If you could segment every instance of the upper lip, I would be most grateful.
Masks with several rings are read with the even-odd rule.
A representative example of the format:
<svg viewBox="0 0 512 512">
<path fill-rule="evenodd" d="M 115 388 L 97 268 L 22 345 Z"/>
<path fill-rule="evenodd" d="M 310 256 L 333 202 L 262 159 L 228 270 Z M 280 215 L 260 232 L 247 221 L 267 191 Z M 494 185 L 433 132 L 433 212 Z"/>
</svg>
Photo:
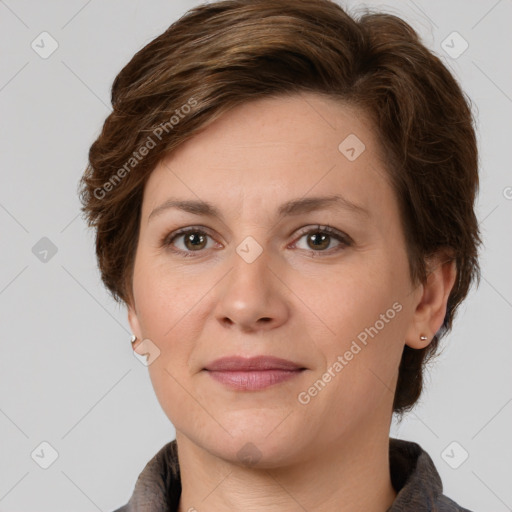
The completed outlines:
<svg viewBox="0 0 512 512">
<path fill-rule="evenodd" d="M 302 366 L 291 361 L 271 356 L 260 356 L 247 358 L 238 356 L 234 356 L 230 357 L 224 357 L 216 360 L 206 365 L 205 369 L 211 371 L 248 371 L 277 370 L 294 370 L 305 369 Z"/>
</svg>

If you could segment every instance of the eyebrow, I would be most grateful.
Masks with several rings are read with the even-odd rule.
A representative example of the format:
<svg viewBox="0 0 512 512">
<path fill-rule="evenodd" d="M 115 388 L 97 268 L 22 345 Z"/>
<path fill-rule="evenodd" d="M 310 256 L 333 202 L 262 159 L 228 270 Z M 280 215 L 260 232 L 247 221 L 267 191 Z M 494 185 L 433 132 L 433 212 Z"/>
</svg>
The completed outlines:
<svg viewBox="0 0 512 512">
<path fill-rule="evenodd" d="M 370 217 L 369 212 L 361 206 L 354 203 L 339 195 L 331 195 L 331 196 L 303 198 L 291 200 L 281 205 L 277 211 L 278 218 L 281 219 L 288 216 L 294 216 L 318 210 L 334 207 L 355 213 L 361 216 Z M 212 204 L 208 202 L 199 200 L 181 200 L 170 198 L 153 210 L 148 217 L 148 223 L 151 218 L 159 215 L 169 209 L 175 208 L 195 215 L 213 217 L 223 219 L 223 216 L 217 208 Z"/>
</svg>

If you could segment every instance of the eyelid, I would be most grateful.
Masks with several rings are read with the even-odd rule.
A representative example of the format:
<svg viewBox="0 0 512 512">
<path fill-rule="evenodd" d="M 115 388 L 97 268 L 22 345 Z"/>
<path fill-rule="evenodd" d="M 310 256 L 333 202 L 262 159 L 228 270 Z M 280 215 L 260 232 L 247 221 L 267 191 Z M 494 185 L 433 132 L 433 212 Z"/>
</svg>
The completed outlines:
<svg viewBox="0 0 512 512">
<path fill-rule="evenodd" d="M 324 233 L 337 240 L 340 244 L 348 247 L 354 243 L 351 237 L 345 233 L 329 225 L 323 225 L 317 224 L 312 226 L 308 226 L 300 230 L 298 235 L 295 239 L 295 241 L 291 243 L 292 246 L 296 244 L 304 235 L 311 233 Z M 335 251 L 335 247 L 334 249 L 330 249 L 321 251 L 315 251 L 310 248 L 310 252 L 316 253 L 320 255 L 322 254 L 331 254 L 331 252 Z"/>
<path fill-rule="evenodd" d="M 298 233 L 299 237 L 312 232 L 322 232 L 345 239 L 349 242 L 351 240 L 349 236 L 343 232 L 339 230 L 328 224 L 321 225 L 319 224 L 314 224 L 300 229 Z"/>
<path fill-rule="evenodd" d="M 181 254 L 191 255 L 195 252 L 200 253 L 206 251 L 183 251 L 180 249 L 173 248 L 173 241 L 180 237 L 189 233 L 198 233 L 203 234 L 209 237 L 218 243 L 215 238 L 211 233 L 210 229 L 203 226 L 188 226 L 165 234 L 162 238 L 159 245 L 166 248 L 170 248 L 171 251 Z"/>
</svg>

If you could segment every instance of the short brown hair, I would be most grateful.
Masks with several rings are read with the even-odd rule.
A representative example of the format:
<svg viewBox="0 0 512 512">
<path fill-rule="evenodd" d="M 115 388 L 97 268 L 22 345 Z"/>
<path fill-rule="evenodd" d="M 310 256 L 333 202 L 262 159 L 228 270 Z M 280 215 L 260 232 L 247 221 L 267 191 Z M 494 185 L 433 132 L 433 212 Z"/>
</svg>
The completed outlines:
<svg viewBox="0 0 512 512">
<path fill-rule="evenodd" d="M 426 257 L 443 248 L 450 249 L 457 264 L 457 278 L 449 298 L 443 326 L 426 349 L 417 350 L 404 346 L 392 411 L 401 414 L 412 407 L 421 394 L 424 367 L 437 350 L 439 340 L 451 327 L 455 310 L 465 297 L 474 279 L 480 277 L 478 258 L 479 232 L 474 207 L 478 186 L 477 146 L 469 101 L 443 63 L 421 43 L 415 31 L 400 18 L 388 14 L 367 12 L 356 20 L 332 0 L 227 0 L 195 7 L 137 53 L 116 77 L 112 87 L 112 112 L 105 121 L 101 134 L 89 149 L 89 164 L 80 183 L 80 196 L 88 224 L 96 228 L 96 252 L 102 280 L 116 300 L 133 304 L 132 275 L 139 230 L 143 191 L 146 180 L 159 161 L 227 110 L 252 99 L 304 92 L 322 93 L 362 108 L 375 124 L 399 205 L 406 239 L 411 277 L 416 283 L 426 280 Z"/>
</svg>

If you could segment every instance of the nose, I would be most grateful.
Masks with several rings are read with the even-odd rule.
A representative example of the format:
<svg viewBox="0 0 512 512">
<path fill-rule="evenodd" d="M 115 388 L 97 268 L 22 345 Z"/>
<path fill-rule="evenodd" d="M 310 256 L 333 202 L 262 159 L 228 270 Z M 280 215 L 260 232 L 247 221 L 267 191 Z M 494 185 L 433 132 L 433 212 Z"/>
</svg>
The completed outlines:
<svg viewBox="0 0 512 512">
<path fill-rule="evenodd" d="M 287 300 L 288 290 L 279 274 L 279 270 L 271 262 L 265 251 L 256 260 L 249 263 L 234 251 L 233 258 L 233 267 L 221 284 L 216 309 L 216 317 L 224 328 L 237 329 L 244 332 L 253 332 L 271 330 L 277 328 L 285 322 L 289 315 L 289 305 Z"/>
</svg>

